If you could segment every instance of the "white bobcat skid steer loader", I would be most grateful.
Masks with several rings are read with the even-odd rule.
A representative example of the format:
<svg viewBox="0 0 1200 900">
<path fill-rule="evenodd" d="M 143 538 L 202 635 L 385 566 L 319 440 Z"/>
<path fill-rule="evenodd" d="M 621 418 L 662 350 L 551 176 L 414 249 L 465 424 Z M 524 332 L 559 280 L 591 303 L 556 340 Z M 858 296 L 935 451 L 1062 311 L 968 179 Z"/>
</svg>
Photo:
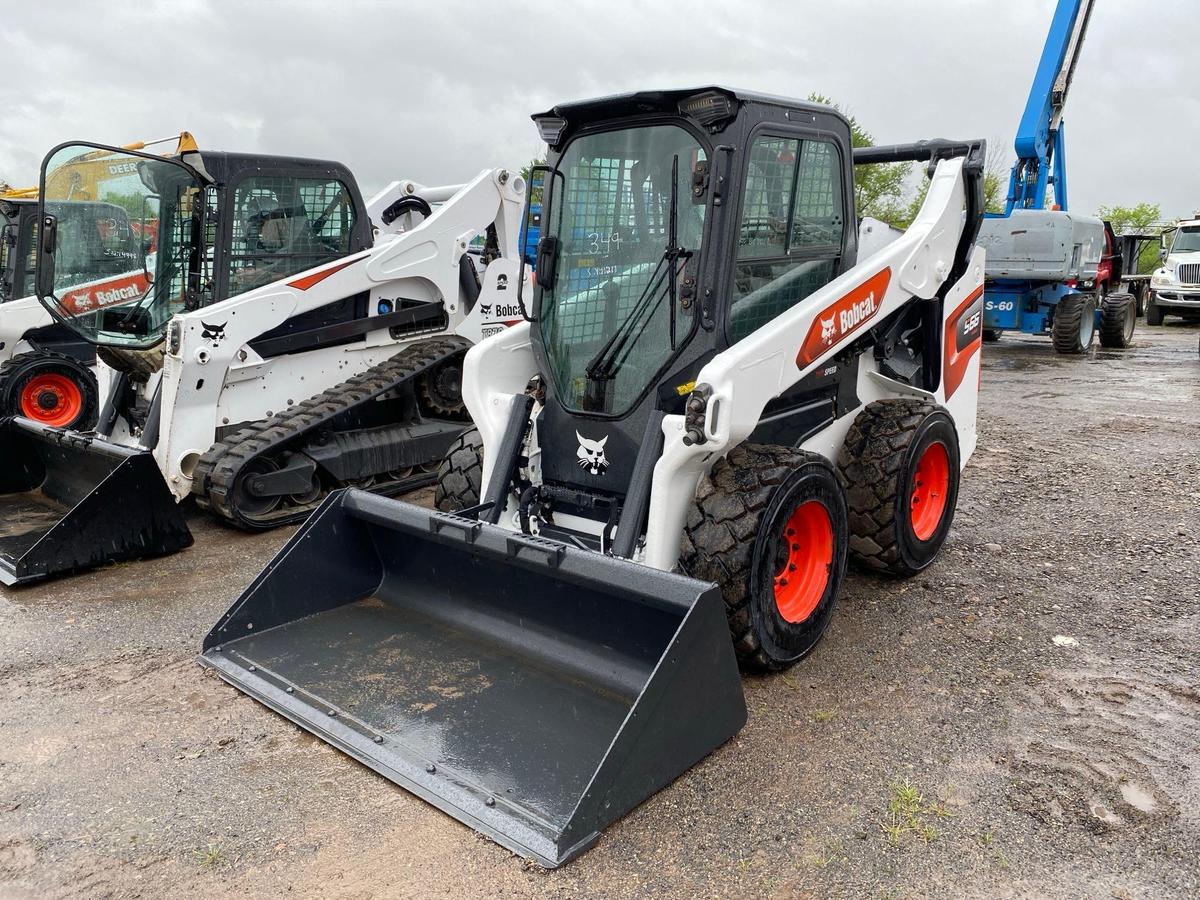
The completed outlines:
<svg viewBox="0 0 1200 900">
<path fill-rule="evenodd" d="M 485 170 L 463 187 L 426 188 L 397 182 L 366 207 L 349 172 L 340 163 L 203 152 L 167 159 L 108 148 L 111 165 L 126 172 L 121 203 L 145 209 L 141 218 L 156 237 L 106 248 L 128 270 L 125 286 L 99 285 L 79 260 L 87 255 L 61 213 L 71 203 L 43 189 L 37 284 L 39 297 L 56 319 L 99 347 L 104 400 L 95 432 L 71 432 L 17 417 L 0 432 L 0 517 L 0 582 L 13 584 L 117 560 L 174 552 L 192 542 L 178 504 L 189 497 L 234 526 L 257 530 L 303 519 L 330 489 L 352 484 L 391 494 L 430 482 L 442 457 L 467 421 L 460 394 L 461 356 L 469 345 L 506 322 L 475 302 L 483 286 L 516 284 L 523 180 L 503 170 Z M 43 169 L 43 184 L 55 185 L 57 170 L 105 148 L 70 143 L 50 153 Z"/>
<path fill-rule="evenodd" d="M 39 187 L 0 191 L 0 415 L 20 415 L 50 426 L 80 429 L 94 427 L 100 405 L 98 386 L 92 370 L 96 357 L 96 347 L 53 319 L 34 294 Z M 91 242 L 84 264 L 98 285 L 112 279 L 118 287 L 130 278 L 121 256 L 108 252 L 119 243 L 140 235 L 143 223 L 136 220 L 137 211 L 112 201 L 109 187 L 122 181 L 125 173 L 113 171 L 107 150 L 79 160 L 71 170 L 60 170 L 61 181 L 50 186 L 56 197 L 71 199 L 70 205 L 56 204 L 55 213 L 63 218 L 63 227 Z M 174 142 L 174 155 L 195 149 L 195 139 L 186 131 L 170 138 L 130 143 L 124 149 L 139 150 L 151 145 Z"/>
<path fill-rule="evenodd" d="M 464 397 L 478 429 L 457 441 L 440 474 L 439 512 L 349 489 L 329 498 L 207 636 L 202 660 L 251 695 L 505 846 L 553 867 L 586 849 L 605 827 L 735 734 L 747 717 L 736 665 L 772 670 L 793 664 L 814 646 L 830 619 L 848 557 L 903 575 L 930 564 L 950 529 L 960 470 L 975 446 L 984 257 L 973 247 L 982 212 L 983 142 L 933 142 L 852 152 L 849 124 L 832 108 L 709 87 L 634 94 L 563 105 L 535 118 L 549 146 L 531 320 L 477 345 L 465 356 Z M 857 257 L 852 164 L 903 160 L 928 162 L 932 180 L 913 227 L 863 260 Z"/>
</svg>

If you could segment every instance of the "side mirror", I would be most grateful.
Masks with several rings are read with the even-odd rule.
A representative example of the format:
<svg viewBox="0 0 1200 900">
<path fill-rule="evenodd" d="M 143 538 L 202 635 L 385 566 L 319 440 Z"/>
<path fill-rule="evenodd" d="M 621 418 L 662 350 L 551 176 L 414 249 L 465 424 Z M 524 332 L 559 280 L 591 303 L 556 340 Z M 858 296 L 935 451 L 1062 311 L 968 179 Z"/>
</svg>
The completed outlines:
<svg viewBox="0 0 1200 900">
<path fill-rule="evenodd" d="M 44 212 L 39 224 L 35 285 L 36 294 L 41 298 L 53 297 L 55 285 L 55 254 L 57 239 L 57 216 Z"/>
</svg>

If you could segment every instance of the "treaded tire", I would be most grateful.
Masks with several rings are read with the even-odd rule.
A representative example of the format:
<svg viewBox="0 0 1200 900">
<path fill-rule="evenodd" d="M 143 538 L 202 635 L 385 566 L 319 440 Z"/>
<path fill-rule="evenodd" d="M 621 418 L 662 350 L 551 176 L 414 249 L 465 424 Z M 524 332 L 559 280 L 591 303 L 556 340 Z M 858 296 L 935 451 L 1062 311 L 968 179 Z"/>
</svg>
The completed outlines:
<svg viewBox="0 0 1200 900">
<path fill-rule="evenodd" d="M 702 481 L 685 524 L 680 557 L 680 570 L 692 577 L 717 583 L 723 595 L 731 636 L 740 666 L 747 671 L 779 671 L 796 663 L 814 648 L 828 626 L 845 571 L 847 555 L 847 520 L 845 496 L 832 465 L 818 454 L 773 445 L 741 444 L 717 462 Z M 794 623 L 785 619 L 775 598 L 780 551 L 788 552 L 781 540 L 795 510 L 809 501 L 817 501 L 828 515 L 831 541 L 828 565 L 806 618 Z"/>
<path fill-rule="evenodd" d="M 463 432 L 450 448 L 440 465 L 435 492 L 435 505 L 437 509 L 446 512 L 456 512 L 479 504 L 482 491 L 483 444 L 477 429 L 471 428 Z"/>
<path fill-rule="evenodd" d="M 1163 309 L 1154 300 L 1153 293 L 1148 291 L 1145 306 L 1145 315 L 1147 326 L 1159 326 L 1163 325 L 1164 315 Z"/>
<path fill-rule="evenodd" d="M 21 400 L 22 391 L 37 377 L 49 375 L 57 375 L 69 379 L 80 392 L 80 408 L 78 414 L 69 422 L 52 424 L 56 427 L 85 431 L 95 427 L 99 408 L 99 395 L 97 381 L 91 369 L 70 356 L 52 351 L 41 350 L 17 355 L 0 366 L 0 416 L 22 415 Z"/>
<path fill-rule="evenodd" d="M 97 346 L 97 356 L 102 362 L 115 370 L 126 373 L 133 382 L 144 382 L 161 369 L 164 363 L 166 348 L 165 341 L 152 348 L 144 350 L 106 346 Z"/>
<path fill-rule="evenodd" d="M 1109 293 L 1104 298 L 1101 304 L 1100 344 L 1105 348 L 1124 349 L 1131 346 L 1136 325 L 1137 303 L 1135 296 L 1128 293 Z"/>
<path fill-rule="evenodd" d="M 957 433 L 950 415 L 936 403 L 916 398 L 878 400 L 865 407 L 855 419 L 839 452 L 839 472 L 846 489 L 849 508 L 850 557 L 857 566 L 899 577 L 909 577 L 925 569 L 935 559 L 951 527 L 957 501 L 960 473 Z M 935 528 L 923 539 L 917 536 L 912 503 L 918 466 L 927 448 L 938 441 L 945 447 L 948 479 L 944 489 L 945 505 Z"/>
<path fill-rule="evenodd" d="M 996 329 L 983 329 L 982 334 L 982 339 L 984 343 L 995 343 L 1000 340 L 1003 332 Z"/>
<path fill-rule="evenodd" d="M 1089 349 L 1094 338 L 1094 326 L 1085 341 L 1081 336 L 1087 316 L 1092 317 L 1093 323 L 1096 308 L 1094 298 L 1086 294 L 1075 293 L 1064 295 L 1056 304 L 1051 332 L 1054 349 L 1061 354 L 1076 355 L 1084 353 Z"/>
</svg>

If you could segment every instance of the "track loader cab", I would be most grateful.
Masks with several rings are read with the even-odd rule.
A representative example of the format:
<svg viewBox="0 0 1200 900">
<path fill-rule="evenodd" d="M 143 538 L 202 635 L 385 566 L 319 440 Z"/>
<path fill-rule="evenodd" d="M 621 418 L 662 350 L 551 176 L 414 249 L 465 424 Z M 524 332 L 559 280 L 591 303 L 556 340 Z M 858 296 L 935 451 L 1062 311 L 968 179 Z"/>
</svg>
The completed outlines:
<svg viewBox="0 0 1200 900">
<path fill-rule="evenodd" d="M 828 623 L 848 557 L 902 576 L 929 566 L 950 527 L 960 469 L 974 447 L 984 262 L 974 242 L 982 210 L 983 143 L 938 141 L 852 152 L 847 121 L 828 107 L 716 88 L 631 94 L 559 106 L 534 118 L 551 152 L 532 180 L 542 184 L 535 286 L 512 305 L 530 318 L 476 345 L 465 355 L 463 395 L 477 429 L 463 433 L 442 464 L 435 512 L 351 490 L 329 498 L 205 638 L 202 661 L 257 699 L 515 851 L 556 866 L 586 849 L 604 828 L 734 735 L 747 718 L 737 669 L 782 670 L 810 652 Z M 897 161 L 927 163 L 931 178 L 926 202 L 910 230 L 858 260 L 852 166 Z"/>
<path fill-rule="evenodd" d="M 162 343 L 172 315 L 206 307 L 251 289 L 365 249 L 372 244 L 371 225 L 354 178 L 342 164 L 326 161 L 192 150 L 167 158 L 97 145 L 73 143 L 58 147 L 46 158 L 42 178 L 43 227 L 51 237 L 41 246 L 38 294 L 55 317 L 97 345 L 118 350 L 148 350 Z M 73 226 L 68 216 L 82 204 L 94 201 L 90 194 L 124 209 L 124 216 L 96 235 Z M 82 196 L 72 170 L 93 166 L 99 158 L 105 162 L 112 176 Z M 108 354 L 117 369 L 121 369 L 119 354 Z"/>
</svg>

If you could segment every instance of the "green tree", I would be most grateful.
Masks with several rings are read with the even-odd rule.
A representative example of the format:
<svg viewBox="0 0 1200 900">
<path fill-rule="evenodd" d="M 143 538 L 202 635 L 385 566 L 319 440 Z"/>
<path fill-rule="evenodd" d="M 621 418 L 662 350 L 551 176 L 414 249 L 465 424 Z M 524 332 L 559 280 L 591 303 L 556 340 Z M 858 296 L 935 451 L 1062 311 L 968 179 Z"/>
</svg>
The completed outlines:
<svg viewBox="0 0 1200 900">
<path fill-rule="evenodd" d="M 856 213 L 858 217 L 872 216 L 896 227 L 904 227 L 912 219 L 908 215 L 911 204 L 908 184 L 912 167 L 910 163 L 892 163 L 856 167 L 855 175 L 855 189 Z M 814 92 L 808 96 L 808 101 L 833 107 L 847 117 L 851 128 L 852 147 L 857 148 L 875 146 L 874 136 L 857 121 L 856 117 L 827 96 Z"/>
<path fill-rule="evenodd" d="M 1101 206 L 1097 214 L 1100 218 L 1109 222 L 1115 232 L 1119 234 L 1123 231 L 1144 231 L 1150 229 L 1162 220 L 1161 205 L 1143 202 L 1132 207 L 1116 206 Z"/>
<path fill-rule="evenodd" d="M 542 200 L 543 187 L 542 183 L 543 173 L 539 173 L 538 177 L 536 181 L 532 181 L 532 171 L 534 167 L 546 164 L 546 157 L 539 158 L 535 157 L 521 169 L 521 175 L 527 184 L 532 183 L 530 194 L 531 202 L 535 204 L 540 204 Z"/>
<path fill-rule="evenodd" d="M 1119 235 L 1124 232 L 1145 233 L 1158 233 L 1163 230 L 1161 225 L 1162 215 L 1160 205 L 1143 202 L 1131 207 L 1117 206 L 1101 206 L 1097 214 L 1099 218 L 1109 222 L 1115 233 Z M 1153 241 L 1146 241 L 1139 249 L 1136 273 L 1144 273 L 1152 271 L 1159 266 L 1159 245 Z"/>
</svg>

